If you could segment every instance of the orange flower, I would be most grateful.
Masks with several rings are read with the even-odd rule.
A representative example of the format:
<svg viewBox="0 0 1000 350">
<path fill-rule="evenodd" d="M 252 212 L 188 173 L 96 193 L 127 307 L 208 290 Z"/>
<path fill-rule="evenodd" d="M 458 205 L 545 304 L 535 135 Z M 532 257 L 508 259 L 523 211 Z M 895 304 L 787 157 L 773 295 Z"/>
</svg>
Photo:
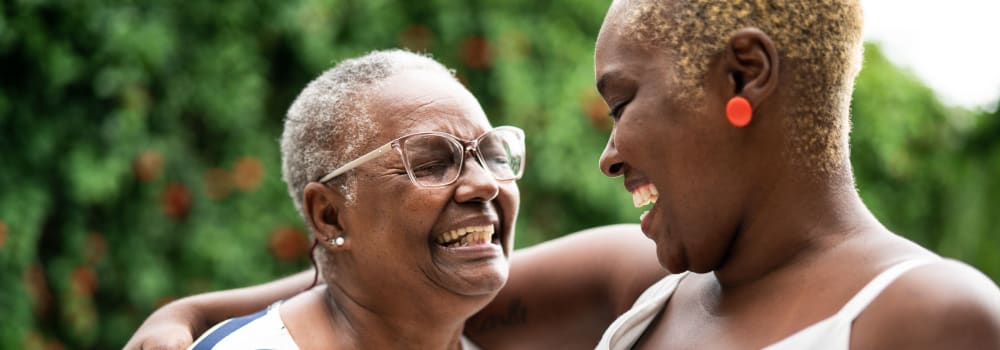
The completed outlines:
<svg viewBox="0 0 1000 350">
<path fill-rule="evenodd" d="M 6 224 L 2 221 L 0 221 L 0 250 L 2 250 L 5 244 L 7 237 L 7 228 Z"/>
<path fill-rule="evenodd" d="M 462 46 L 462 55 L 463 63 L 467 66 L 474 69 L 484 69 L 491 66 L 493 58 L 492 48 L 486 39 L 477 36 L 466 39 Z"/>
<path fill-rule="evenodd" d="M 146 150 L 136 156 L 133 162 L 133 169 L 135 177 L 141 182 L 150 182 L 159 176 L 162 171 L 164 163 L 163 157 L 157 150 Z"/>
<path fill-rule="evenodd" d="M 90 267 L 78 267 L 73 270 L 71 279 L 73 291 L 78 294 L 83 295 L 90 296 L 96 291 L 97 281 L 96 273 Z"/>
<path fill-rule="evenodd" d="M 304 233 L 300 230 L 294 227 L 282 226 L 273 230 L 270 239 L 270 248 L 273 255 L 280 260 L 285 261 L 293 261 L 303 256 L 307 253 L 309 243 Z"/>
<path fill-rule="evenodd" d="M 179 183 L 172 183 L 165 187 L 161 194 L 161 208 L 165 214 L 174 218 L 181 218 L 187 215 L 187 214 L 190 209 L 192 200 L 190 192 L 185 186 Z"/>
<path fill-rule="evenodd" d="M 600 131 L 609 132 L 613 126 L 613 122 L 609 115 L 609 110 L 603 99 L 590 89 L 581 99 L 582 108 L 586 115 L 592 127 Z"/>
<path fill-rule="evenodd" d="M 430 49 L 433 43 L 433 34 L 431 30 L 424 26 L 418 25 L 413 25 L 406 28 L 400 33 L 399 42 L 400 46 L 416 52 L 425 51 Z"/>
<path fill-rule="evenodd" d="M 51 303 L 51 294 L 48 289 L 43 269 L 40 265 L 34 264 L 28 268 L 24 275 L 24 282 L 28 290 L 33 301 L 34 310 L 36 318 L 43 319 L 48 313 Z"/>
<path fill-rule="evenodd" d="M 213 200 L 221 200 L 228 196 L 231 190 L 232 184 L 232 177 L 226 170 L 219 168 L 212 168 L 207 171 L 202 178 L 204 190 L 207 197 Z"/>
<path fill-rule="evenodd" d="M 250 191 L 256 188 L 260 183 L 263 177 L 264 171 L 263 166 L 260 161 L 255 158 L 247 156 L 238 160 L 234 166 L 233 173 L 233 181 L 238 188 L 244 191 Z"/>
</svg>

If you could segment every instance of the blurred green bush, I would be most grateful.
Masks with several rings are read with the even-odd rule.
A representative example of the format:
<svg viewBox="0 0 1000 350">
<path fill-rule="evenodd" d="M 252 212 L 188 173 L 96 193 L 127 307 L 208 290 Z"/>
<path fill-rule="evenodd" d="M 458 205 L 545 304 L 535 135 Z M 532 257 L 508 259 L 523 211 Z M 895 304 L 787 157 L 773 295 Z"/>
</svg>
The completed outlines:
<svg viewBox="0 0 1000 350">
<path fill-rule="evenodd" d="M 602 176 L 595 165 L 611 126 L 605 106 L 593 89 L 592 47 L 607 5 L 605 1 L 356 1 L 338 0 L 170 2 L 20 0 L 0 4 L 0 316 L 0 348 L 118 348 L 153 308 L 182 295 L 261 282 L 306 268 L 308 241 L 280 178 L 278 146 L 282 116 L 300 89 L 313 77 L 340 60 L 374 50 L 401 46 L 428 53 L 450 66 L 480 100 L 494 124 L 513 124 L 525 128 L 529 138 L 529 170 L 520 184 L 523 196 L 517 243 L 521 247 L 594 225 L 637 221 L 637 213 L 617 180 Z M 853 159 L 863 198 L 889 227 L 941 253 L 974 264 L 995 279 L 1000 276 L 996 209 L 1000 204 L 1000 111 L 972 111 L 942 106 L 932 92 L 909 73 L 888 63 L 873 45 L 855 93 Z"/>
</svg>

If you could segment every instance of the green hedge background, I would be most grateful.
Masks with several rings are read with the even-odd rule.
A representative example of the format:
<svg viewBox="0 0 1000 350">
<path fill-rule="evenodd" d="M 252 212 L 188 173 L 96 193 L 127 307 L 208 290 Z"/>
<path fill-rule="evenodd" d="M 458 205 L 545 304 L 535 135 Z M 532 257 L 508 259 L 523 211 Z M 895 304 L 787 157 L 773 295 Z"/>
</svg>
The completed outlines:
<svg viewBox="0 0 1000 350">
<path fill-rule="evenodd" d="M 280 179 L 278 140 L 285 110 L 305 83 L 338 61 L 376 49 L 403 47 L 429 53 L 455 70 L 483 105 L 494 124 L 517 124 L 528 132 L 529 168 L 521 184 L 523 198 L 516 245 L 525 246 L 593 225 L 637 221 L 637 215 L 619 181 L 602 176 L 595 165 L 611 126 L 605 107 L 593 88 L 592 46 L 609 2 L 562 0 L 397 1 L 375 0 L 212 1 L 208 2 L 3 0 L 0 4 L 0 349 L 100 349 L 121 347 L 138 324 L 156 307 L 181 295 L 266 281 L 307 267 L 305 232 Z M 876 45 L 869 45 L 854 99 L 853 160 L 863 198 L 890 228 L 945 255 L 973 264 L 995 279 L 1000 278 L 1000 236 L 994 232 L 1000 221 L 1000 111 L 954 108 L 942 105 L 931 91 L 910 73 L 887 62 Z"/>
</svg>

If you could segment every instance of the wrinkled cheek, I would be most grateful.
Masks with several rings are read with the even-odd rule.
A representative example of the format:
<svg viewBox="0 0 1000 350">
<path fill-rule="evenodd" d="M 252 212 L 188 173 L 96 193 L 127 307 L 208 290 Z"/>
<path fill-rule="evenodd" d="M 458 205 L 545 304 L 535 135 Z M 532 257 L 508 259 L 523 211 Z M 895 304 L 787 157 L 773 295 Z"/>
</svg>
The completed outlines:
<svg viewBox="0 0 1000 350">
<path fill-rule="evenodd" d="M 416 198 L 399 198 L 395 199 L 389 198 L 385 199 L 386 204 L 391 204 L 398 200 L 404 204 L 401 206 L 392 207 L 392 212 L 386 214 L 394 216 L 406 216 L 409 222 L 416 227 L 431 227 L 437 219 L 447 202 L 447 199 L 438 198 L 438 196 L 420 196 Z"/>
<path fill-rule="evenodd" d="M 513 217 L 516 218 L 517 212 L 519 208 L 520 199 L 520 195 L 519 188 L 515 182 L 510 182 L 512 183 L 507 184 L 502 188 L 501 193 L 506 199 L 505 202 L 510 203 L 504 206 L 505 211 L 510 211 Z"/>
<path fill-rule="evenodd" d="M 516 223 L 519 210 L 520 196 L 519 189 L 515 181 L 508 184 L 504 184 L 501 188 L 500 196 L 503 196 L 503 200 L 501 201 L 502 219 L 510 234 L 506 237 L 503 245 L 505 256 L 510 256 L 514 240 Z"/>
</svg>

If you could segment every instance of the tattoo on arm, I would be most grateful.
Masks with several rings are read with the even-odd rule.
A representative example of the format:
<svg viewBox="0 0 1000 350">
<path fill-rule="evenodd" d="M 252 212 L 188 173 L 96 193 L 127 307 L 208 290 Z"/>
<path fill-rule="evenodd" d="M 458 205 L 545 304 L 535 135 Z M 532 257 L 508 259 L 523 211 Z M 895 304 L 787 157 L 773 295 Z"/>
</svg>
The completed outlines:
<svg viewBox="0 0 1000 350">
<path fill-rule="evenodd" d="M 514 298 L 507 307 L 504 313 L 494 313 L 476 316 L 472 318 L 470 323 L 471 327 L 479 331 L 485 332 L 501 328 L 519 325 L 526 323 L 527 317 L 527 310 L 521 298 Z"/>
</svg>

